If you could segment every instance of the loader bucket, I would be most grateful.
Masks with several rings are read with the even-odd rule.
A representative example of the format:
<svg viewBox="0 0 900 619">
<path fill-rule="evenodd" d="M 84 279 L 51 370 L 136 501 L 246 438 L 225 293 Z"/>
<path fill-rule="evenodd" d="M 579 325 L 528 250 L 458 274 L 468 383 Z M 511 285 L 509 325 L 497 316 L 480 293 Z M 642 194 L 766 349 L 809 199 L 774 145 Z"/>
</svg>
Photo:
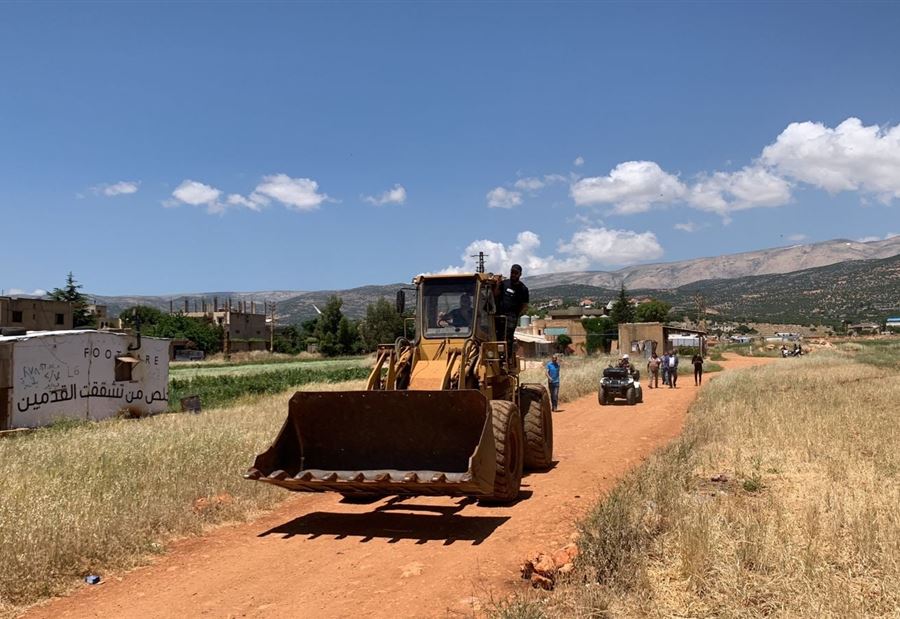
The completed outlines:
<svg viewBox="0 0 900 619">
<path fill-rule="evenodd" d="M 345 494 L 487 496 L 493 494 L 496 456 L 490 412 L 486 398 L 478 390 L 426 391 L 396 391 L 298 392 L 290 400 L 288 416 L 276 440 L 268 450 L 258 456 L 245 478 L 267 482 L 295 491 L 319 492 L 334 491 Z"/>
</svg>

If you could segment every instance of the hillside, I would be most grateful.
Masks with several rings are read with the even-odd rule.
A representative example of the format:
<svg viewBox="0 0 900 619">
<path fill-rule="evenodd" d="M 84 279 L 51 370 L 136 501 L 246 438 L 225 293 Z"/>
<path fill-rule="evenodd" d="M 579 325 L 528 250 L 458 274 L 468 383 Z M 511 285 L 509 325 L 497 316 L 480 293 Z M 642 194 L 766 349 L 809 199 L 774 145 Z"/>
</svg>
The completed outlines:
<svg viewBox="0 0 900 619">
<path fill-rule="evenodd" d="M 757 275 L 780 274 L 850 261 L 867 260 L 886 258 L 900 254 L 900 236 L 884 240 L 864 243 L 840 239 L 805 245 L 800 245 L 666 263 L 633 266 L 610 272 L 598 271 L 572 272 L 531 276 L 527 281 L 532 290 L 563 284 L 579 284 L 618 289 L 623 282 L 629 289 L 652 289 L 675 288 L 699 281 L 713 279 L 729 279 Z"/>
<path fill-rule="evenodd" d="M 741 321 L 762 321 L 797 324 L 837 324 L 844 320 L 853 321 L 864 320 L 882 321 L 887 315 L 900 315 L 900 255 L 884 259 L 852 261 L 788 273 L 701 281 L 671 289 L 629 289 L 631 296 L 650 296 L 667 302 L 679 309 L 694 311 L 696 295 L 701 295 L 708 310 L 719 318 Z M 582 284 L 565 284 L 538 289 L 532 296 L 535 302 L 557 297 L 572 299 L 589 297 L 604 301 L 615 298 L 618 290 Z"/>
<path fill-rule="evenodd" d="M 812 321 L 836 323 L 843 319 L 882 319 L 886 313 L 897 313 L 900 284 L 897 263 L 900 258 L 900 236 L 886 240 L 864 243 L 841 240 L 654 265 L 639 265 L 612 272 L 573 272 L 557 274 L 525 275 L 535 301 L 557 297 L 571 298 L 594 297 L 601 299 L 612 298 L 622 283 L 636 296 L 653 296 L 667 301 L 680 308 L 693 308 L 695 294 L 702 294 L 709 309 L 725 318 L 807 323 Z M 125 308 L 141 304 L 168 310 L 171 304 L 176 311 L 183 308 L 186 298 L 192 310 L 204 298 L 209 303 L 217 296 L 221 305 L 227 299 L 256 302 L 260 312 L 264 301 L 276 301 L 278 323 L 296 323 L 316 316 L 314 305 L 321 308 L 334 293 L 344 300 L 343 312 L 353 318 L 362 318 L 368 305 L 381 297 L 392 299 L 403 283 L 364 286 L 347 290 L 236 292 L 211 292 L 156 296 L 95 296 L 95 302 L 109 306 L 110 315 L 117 315 Z"/>
</svg>

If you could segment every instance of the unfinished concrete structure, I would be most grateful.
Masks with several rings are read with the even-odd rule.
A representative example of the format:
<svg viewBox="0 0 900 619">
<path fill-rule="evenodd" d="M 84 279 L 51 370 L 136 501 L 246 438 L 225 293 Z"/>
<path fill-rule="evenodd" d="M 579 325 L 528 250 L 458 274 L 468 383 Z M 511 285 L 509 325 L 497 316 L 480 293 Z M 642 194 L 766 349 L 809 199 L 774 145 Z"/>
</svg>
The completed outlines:
<svg viewBox="0 0 900 619">
<path fill-rule="evenodd" d="M 206 301 L 202 301 L 202 310 L 193 312 L 185 311 L 186 316 L 197 318 L 205 318 L 223 328 L 223 350 L 230 353 L 260 351 L 265 351 L 268 347 L 268 327 L 265 313 L 256 313 L 257 306 L 255 302 L 239 302 L 235 309 L 229 301 L 223 307 L 219 307 L 218 299 L 214 299 L 213 303 L 208 305 Z M 185 308 L 189 302 L 185 299 Z"/>
<path fill-rule="evenodd" d="M 618 325 L 619 334 L 617 348 L 619 354 L 639 355 L 648 359 L 654 351 L 660 355 L 683 346 L 699 348 L 703 356 L 707 353 L 706 339 L 707 335 L 705 331 L 696 330 L 673 326 L 658 322 L 645 322 L 643 323 L 622 323 Z"/>
<path fill-rule="evenodd" d="M 25 329 L 27 331 L 67 330 L 73 328 L 73 310 L 71 302 L 31 298 L 0 297 L 0 327 L 9 327 Z"/>
</svg>

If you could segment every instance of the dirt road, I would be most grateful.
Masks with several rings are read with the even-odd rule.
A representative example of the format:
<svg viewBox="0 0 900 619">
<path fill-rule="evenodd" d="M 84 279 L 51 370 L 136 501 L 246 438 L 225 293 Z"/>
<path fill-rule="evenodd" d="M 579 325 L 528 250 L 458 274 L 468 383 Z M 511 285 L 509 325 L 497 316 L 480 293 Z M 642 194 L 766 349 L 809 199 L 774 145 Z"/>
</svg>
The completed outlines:
<svg viewBox="0 0 900 619">
<path fill-rule="evenodd" d="M 653 450 L 679 434 L 689 405 L 698 393 L 691 376 L 683 370 L 678 389 L 645 389 L 644 404 L 599 407 L 595 394 L 565 405 L 554 417 L 556 467 L 550 471 L 526 476 L 520 501 L 508 507 L 481 507 L 470 499 L 422 498 L 383 500 L 367 505 L 342 504 L 338 495 L 303 494 L 292 497 L 274 511 L 253 522 L 221 528 L 205 536 L 179 542 L 153 564 L 50 602 L 26 615 L 33 618 L 206 616 L 213 617 L 407 617 L 470 616 L 486 599 L 502 599 L 515 587 L 524 587 L 517 571 L 523 559 L 539 550 L 554 550 L 567 543 L 577 520 L 600 494 Z M 723 364 L 730 370 L 772 360 L 734 357 Z"/>
</svg>

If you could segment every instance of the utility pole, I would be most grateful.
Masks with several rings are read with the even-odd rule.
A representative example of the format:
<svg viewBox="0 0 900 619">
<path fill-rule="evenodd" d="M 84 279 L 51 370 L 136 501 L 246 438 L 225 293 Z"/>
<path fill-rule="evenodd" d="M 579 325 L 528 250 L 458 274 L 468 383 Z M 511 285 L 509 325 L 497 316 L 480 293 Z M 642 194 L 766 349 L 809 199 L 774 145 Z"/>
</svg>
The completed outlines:
<svg viewBox="0 0 900 619">
<path fill-rule="evenodd" d="M 483 251 L 479 251 L 478 255 L 472 255 L 469 257 L 478 258 L 477 271 L 479 273 L 485 273 L 485 264 L 484 260 L 486 256 Z"/>
<path fill-rule="evenodd" d="M 697 293 L 693 299 L 696 305 L 697 309 L 697 322 L 701 329 L 705 331 L 706 330 L 705 311 L 705 300 L 702 294 Z"/>
<path fill-rule="evenodd" d="M 274 353 L 274 343 L 275 321 L 275 302 L 270 302 L 269 306 L 271 309 L 270 332 L 270 353 Z"/>
</svg>

